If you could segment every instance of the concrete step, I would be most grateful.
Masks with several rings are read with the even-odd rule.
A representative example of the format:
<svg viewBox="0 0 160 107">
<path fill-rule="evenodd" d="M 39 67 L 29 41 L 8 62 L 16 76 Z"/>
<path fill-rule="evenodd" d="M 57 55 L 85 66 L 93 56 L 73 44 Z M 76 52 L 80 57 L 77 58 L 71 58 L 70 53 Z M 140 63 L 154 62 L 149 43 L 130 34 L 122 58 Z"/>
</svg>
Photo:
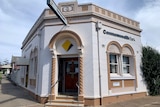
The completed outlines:
<svg viewBox="0 0 160 107">
<path fill-rule="evenodd" d="M 72 100 L 78 100 L 78 97 L 76 96 L 72 96 L 64 95 L 60 95 L 55 98 L 57 99 L 64 99 L 67 100 L 65 99 Z"/>
<path fill-rule="evenodd" d="M 64 103 L 47 103 L 46 102 L 45 107 L 84 107 L 84 104 L 70 104 L 66 103 L 68 104 Z"/>
<path fill-rule="evenodd" d="M 83 104 L 85 102 L 81 101 L 74 100 L 68 99 L 58 99 L 54 100 L 48 100 L 48 103 L 59 103 L 72 104 Z"/>
<path fill-rule="evenodd" d="M 60 95 L 56 97 L 56 100 L 48 100 L 48 103 L 45 104 L 45 107 L 83 107 L 84 105 L 84 101 L 78 101 L 78 97 L 76 96 L 62 95 Z"/>
</svg>

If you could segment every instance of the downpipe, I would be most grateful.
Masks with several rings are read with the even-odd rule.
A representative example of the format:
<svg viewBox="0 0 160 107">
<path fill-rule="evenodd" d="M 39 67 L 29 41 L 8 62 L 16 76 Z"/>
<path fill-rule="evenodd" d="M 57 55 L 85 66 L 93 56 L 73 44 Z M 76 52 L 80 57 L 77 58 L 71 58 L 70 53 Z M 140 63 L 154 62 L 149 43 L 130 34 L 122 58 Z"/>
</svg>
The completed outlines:
<svg viewBox="0 0 160 107">
<path fill-rule="evenodd" d="M 99 41 L 100 43 L 99 38 L 99 29 L 100 31 L 102 27 L 102 23 L 98 21 L 96 23 L 97 39 L 97 43 L 98 55 L 98 65 L 99 79 L 99 87 L 100 101 L 100 105 L 102 106 L 103 105 L 103 101 L 101 100 L 103 100 L 102 95 L 102 88 L 101 79 L 101 75 L 100 62 L 100 49 L 99 48 L 100 46 Z"/>
</svg>

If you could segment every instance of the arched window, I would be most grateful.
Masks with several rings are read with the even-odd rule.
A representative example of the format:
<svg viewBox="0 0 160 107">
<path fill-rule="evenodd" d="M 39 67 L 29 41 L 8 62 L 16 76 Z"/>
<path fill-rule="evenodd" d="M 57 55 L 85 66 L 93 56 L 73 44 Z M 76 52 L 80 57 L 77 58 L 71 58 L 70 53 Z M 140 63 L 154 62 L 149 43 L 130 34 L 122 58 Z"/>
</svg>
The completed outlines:
<svg viewBox="0 0 160 107">
<path fill-rule="evenodd" d="M 120 45 L 116 42 L 111 42 L 108 47 L 109 57 L 109 63 L 110 73 L 113 74 L 120 74 L 120 62 L 119 64 L 121 51 L 120 49 Z"/>
<path fill-rule="evenodd" d="M 109 69 L 108 69 L 110 73 L 110 76 L 111 78 L 115 76 L 116 75 L 121 77 L 126 76 L 135 76 L 135 68 L 134 53 L 133 49 L 130 45 L 126 44 L 121 47 L 120 44 L 114 41 L 113 41 L 111 42 L 110 42 L 107 48 L 108 58 L 109 62 L 108 60 L 108 65 Z"/>
<path fill-rule="evenodd" d="M 34 53 L 32 50 L 30 54 L 30 59 L 29 70 L 30 74 L 32 74 L 34 65 L 33 63 Z"/>
<path fill-rule="evenodd" d="M 38 61 L 38 49 L 37 48 L 33 48 L 35 49 L 31 51 L 30 56 L 30 62 L 29 66 L 30 64 L 29 77 L 30 83 L 30 87 L 35 88 L 36 86 L 36 81 L 37 69 L 38 63 L 37 65 Z"/>
<path fill-rule="evenodd" d="M 135 74 L 134 71 L 135 66 L 134 63 L 134 52 L 131 46 L 126 44 L 122 47 L 122 55 L 123 59 L 122 63 L 123 61 L 122 66 L 123 66 L 122 69 L 123 67 L 122 71 L 123 75 L 129 74 L 130 75 L 134 75 Z"/>
<path fill-rule="evenodd" d="M 34 50 L 34 77 L 36 78 L 37 73 L 38 61 L 38 49 L 36 47 Z"/>
</svg>

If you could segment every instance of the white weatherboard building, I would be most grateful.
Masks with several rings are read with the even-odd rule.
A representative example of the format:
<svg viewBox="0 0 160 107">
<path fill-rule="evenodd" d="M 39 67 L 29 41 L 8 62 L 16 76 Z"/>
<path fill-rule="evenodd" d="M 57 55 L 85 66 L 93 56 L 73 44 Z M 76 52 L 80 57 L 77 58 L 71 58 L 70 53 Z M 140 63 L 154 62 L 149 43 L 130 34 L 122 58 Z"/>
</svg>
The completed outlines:
<svg viewBox="0 0 160 107">
<path fill-rule="evenodd" d="M 106 105 L 110 103 L 141 97 L 146 95 L 146 88 L 143 82 L 141 75 L 140 62 L 141 64 L 141 35 L 140 37 L 141 30 L 138 22 L 115 13 L 93 4 L 79 4 L 76 2 L 66 2 L 58 4 L 59 8 L 67 19 L 69 25 L 65 26 L 50 9 L 45 9 L 39 18 L 33 26 L 24 40 L 22 46 L 22 55 L 23 59 L 29 60 L 29 64 L 19 64 L 21 67 L 19 78 L 19 85 L 29 91 L 36 99 L 42 103 L 46 103 L 47 101 L 46 107 L 57 105 L 76 106 L 91 106 Z"/>
</svg>

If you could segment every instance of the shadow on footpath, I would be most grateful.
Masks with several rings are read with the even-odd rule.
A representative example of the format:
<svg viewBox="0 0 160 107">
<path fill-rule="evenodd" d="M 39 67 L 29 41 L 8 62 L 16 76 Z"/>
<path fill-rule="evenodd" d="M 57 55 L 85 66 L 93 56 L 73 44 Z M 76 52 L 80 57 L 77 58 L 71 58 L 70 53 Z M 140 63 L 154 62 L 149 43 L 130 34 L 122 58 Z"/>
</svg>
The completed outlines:
<svg viewBox="0 0 160 107">
<path fill-rule="evenodd" d="M 37 102 L 33 99 L 33 98 L 29 96 L 27 92 L 18 86 L 16 85 L 7 78 L 5 77 L 7 76 L 3 76 L 0 89 L 0 104 L 6 103 L 17 99 L 23 99 L 33 101 Z M 4 95 L 8 95 L 7 98 L 2 96 Z"/>
</svg>

